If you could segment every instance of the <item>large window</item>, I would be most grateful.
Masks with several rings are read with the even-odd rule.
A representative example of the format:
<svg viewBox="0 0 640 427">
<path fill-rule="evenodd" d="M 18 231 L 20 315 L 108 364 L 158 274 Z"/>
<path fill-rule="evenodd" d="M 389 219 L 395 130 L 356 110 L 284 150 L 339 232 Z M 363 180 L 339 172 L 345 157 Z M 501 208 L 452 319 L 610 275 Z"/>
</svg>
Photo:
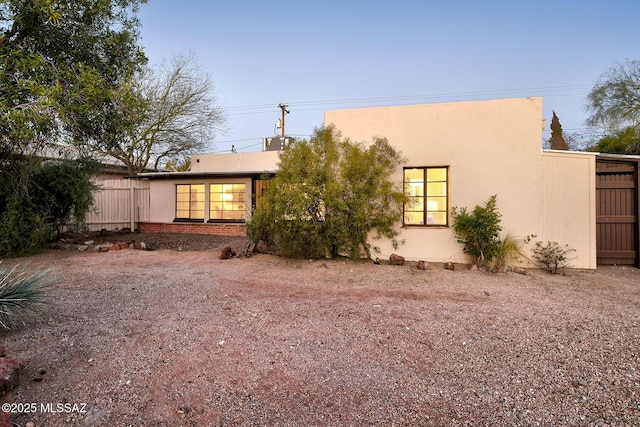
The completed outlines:
<svg viewBox="0 0 640 427">
<path fill-rule="evenodd" d="M 246 200 L 246 184 L 210 184 L 210 221 L 244 221 L 247 215 Z"/>
<path fill-rule="evenodd" d="M 448 167 L 425 167 L 423 168 L 408 168 L 404 169 L 404 181 L 405 191 L 410 201 L 404 206 L 404 225 L 447 225 L 448 221 L 448 198 L 447 194 L 448 180 Z"/>
<path fill-rule="evenodd" d="M 176 187 L 176 220 L 195 221 L 200 221 L 204 220 L 205 202 L 205 184 L 178 184 Z"/>
</svg>

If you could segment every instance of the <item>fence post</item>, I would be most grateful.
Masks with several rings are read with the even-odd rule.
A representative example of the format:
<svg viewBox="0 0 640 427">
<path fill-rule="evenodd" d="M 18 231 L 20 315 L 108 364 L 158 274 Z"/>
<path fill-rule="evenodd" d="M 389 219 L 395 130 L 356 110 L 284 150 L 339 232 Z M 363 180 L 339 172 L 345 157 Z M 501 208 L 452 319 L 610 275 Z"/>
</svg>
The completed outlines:
<svg viewBox="0 0 640 427">
<path fill-rule="evenodd" d="M 135 197 L 134 180 L 129 178 L 130 205 L 130 228 L 131 232 L 135 232 Z"/>
</svg>

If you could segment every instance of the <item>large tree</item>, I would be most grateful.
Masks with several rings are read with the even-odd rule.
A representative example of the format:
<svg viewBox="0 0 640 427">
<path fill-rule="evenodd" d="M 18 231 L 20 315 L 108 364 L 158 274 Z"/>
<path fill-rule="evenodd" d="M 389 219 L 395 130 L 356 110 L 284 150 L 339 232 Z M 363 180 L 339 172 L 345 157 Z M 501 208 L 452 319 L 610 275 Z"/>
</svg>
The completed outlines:
<svg viewBox="0 0 640 427">
<path fill-rule="evenodd" d="M 338 131 L 331 126 L 315 130 L 309 141 L 300 140 L 290 145 L 281 153 L 279 170 L 248 225 L 250 233 L 255 239 L 265 238 L 278 242 L 284 253 L 289 256 L 320 257 L 346 254 L 353 258 L 371 254 L 370 236 L 394 238 L 399 234 L 396 225 L 402 220 L 402 205 L 407 200 L 401 185 L 392 181 L 389 177 L 403 161 L 400 154 L 383 138 L 376 138 L 369 144 L 342 139 Z"/>
<path fill-rule="evenodd" d="M 568 145 L 563 135 L 562 127 L 558 118 L 554 110 L 550 127 L 551 129 L 551 136 L 549 142 L 551 149 L 558 150 L 568 150 Z"/>
<path fill-rule="evenodd" d="M 132 75 L 146 60 L 142 50 L 138 44 L 138 24 L 135 13 L 142 0 L 79 0 L 61 2 L 52 0 L 5 0 L 0 5 L 0 129 L 1 161 L 13 155 L 36 151 L 46 144 L 60 139 L 59 133 L 70 125 L 77 126 L 69 117 L 82 117 L 84 126 L 94 126 L 90 118 L 97 112 L 108 107 L 109 93 Z"/>
<path fill-rule="evenodd" d="M 75 133 L 77 139 L 85 141 L 93 151 L 120 161 L 126 165 L 131 175 L 151 167 L 157 169 L 162 162 L 180 163 L 187 156 L 204 149 L 212 142 L 216 133 L 222 131 L 225 119 L 222 108 L 218 105 L 211 80 L 198 66 L 194 55 L 177 55 L 169 62 L 156 67 L 146 67 L 111 93 L 111 97 L 106 104 L 108 108 L 99 111 L 90 119 L 102 125 L 96 126 L 78 126 Z M 82 123 L 83 116 L 74 119 L 75 123 Z"/>
<path fill-rule="evenodd" d="M 45 0 L 3 0 L 0 4 L 0 228 L 4 252 L 17 254 L 30 252 L 48 237 L 47 223 L 51 220 L 51 214 L 43 211 L 36 178 L 44 166 L 38 164 L 43 158 L 57 154 L 51 149 L 79 130 L 88 134 L 103 123 L 92 119 L 103 111 L 112 109 L 113 91 L 117 91 L 147 61 L 138 43 L 138 22 L 134 14 L 143 0 L 81 0 L 67 1 Z M 85 202 L 91 195 L 79 195 Z M 53 189 L 57 195 L 64 194 L 58 189 Z M 84 186 L 83 190 L 90 191 L 89 186 Z"/>
<path fill-rule="evenodd" d="M 636 127 L 640 125 L 640 60 L 628 60 L 622 63 L 618 62 L 602 75 L 599 80 L 588 95 L 586 109 L 591 114 L 587 121 L 589 125 L 601 128 L 607 133 L 619 131 L 627 127 Z"/>
</svg>

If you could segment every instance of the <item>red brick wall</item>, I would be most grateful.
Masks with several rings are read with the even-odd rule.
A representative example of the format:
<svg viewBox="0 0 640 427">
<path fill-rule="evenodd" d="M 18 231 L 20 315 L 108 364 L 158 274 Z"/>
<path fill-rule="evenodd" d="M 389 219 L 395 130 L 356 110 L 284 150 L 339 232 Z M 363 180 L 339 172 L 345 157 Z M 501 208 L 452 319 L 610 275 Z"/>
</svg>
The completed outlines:
<svg viewBox="0 0 640 427">
<path fill-rule="evenodd" d="M 139 228 L 141 233 L 174 233 L 197 234 L 203 234 L 229 236 L 246 236 L 246 228 L 244 224 L 227 224 L 195 223 L 139 223 Z"/>
</svg>

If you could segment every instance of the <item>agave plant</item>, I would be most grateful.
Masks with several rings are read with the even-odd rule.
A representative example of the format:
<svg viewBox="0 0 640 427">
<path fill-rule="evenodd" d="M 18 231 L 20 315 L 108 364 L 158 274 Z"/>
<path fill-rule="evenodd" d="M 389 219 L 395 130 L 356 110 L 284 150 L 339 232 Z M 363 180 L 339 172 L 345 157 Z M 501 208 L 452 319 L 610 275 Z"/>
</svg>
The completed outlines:
<svg viewBox="0 0 640 427">
<path fill-rule="evenodd" d="M 19 270 L 17 266 L 10 269 L 0 268 L 0 326 L 8 329 L 13 325 L 16 318 L 29 311 L 36 309 L 46 303 L 47 289 L 52 283 L 48 269 L 37 269 L 29 272 L 24 268 Z"/>
</svg>

